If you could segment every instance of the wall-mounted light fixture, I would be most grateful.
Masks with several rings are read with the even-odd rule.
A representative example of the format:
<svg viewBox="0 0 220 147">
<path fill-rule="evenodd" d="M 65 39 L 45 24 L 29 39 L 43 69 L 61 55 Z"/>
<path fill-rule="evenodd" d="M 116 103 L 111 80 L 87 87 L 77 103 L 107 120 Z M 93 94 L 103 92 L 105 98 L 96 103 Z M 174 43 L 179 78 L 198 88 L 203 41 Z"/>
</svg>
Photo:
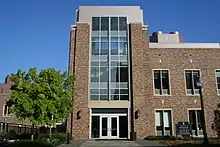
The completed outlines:
<svg viewBox="0 0 220 147">
<path fill-rule="evenodd" d="M 135 119 L 138 119 L 140 116 L 140 110 L 138 108 L 135 112 Z"/>
<path fill-rule="evenodd" d="M 78 110 L 77 115 L 77 119 L 80 119 L 81 117 L 81 110 Z"/>
</svg>

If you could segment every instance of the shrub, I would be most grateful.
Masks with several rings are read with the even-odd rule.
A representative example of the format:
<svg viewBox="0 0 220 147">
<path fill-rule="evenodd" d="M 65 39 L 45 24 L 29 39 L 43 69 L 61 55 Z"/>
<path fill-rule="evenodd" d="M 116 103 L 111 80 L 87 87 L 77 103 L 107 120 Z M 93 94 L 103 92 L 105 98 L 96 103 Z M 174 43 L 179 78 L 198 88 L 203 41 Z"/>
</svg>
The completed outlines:
<svg viewBox="0 0 220 147">
<path fill-rule="evenodd" d="M 20 141 L 16 142 L 2 146 L 5 147 L 56 147 L 52 144 L 47 142 L 41 141 L 32 141 L 34 142 L 30 141 Z"/>
<path fill-rule="evenodd" d="M 149 136 L 144 139 L 149 140 L 175 140 L 178 138 L 174 136 Z"/>
<path fill-rule="evenodd" d="M 17 135 L 17 139 L 31 139 L 31 134 L 27 133 L 22 133 L 24 134 Z"/>
<path fill-rule="evenodd" d="M 51 139 L 49 134 L 40 134 L 37 138 L 37 140 L 41 140 L 46 141 L 49 139 L 51 143 L 57 146 L 58 145 L 62 144 L 66 142 L 66 134 L 64 133 L 52 133 L 51 135 Z"/>
</svg>

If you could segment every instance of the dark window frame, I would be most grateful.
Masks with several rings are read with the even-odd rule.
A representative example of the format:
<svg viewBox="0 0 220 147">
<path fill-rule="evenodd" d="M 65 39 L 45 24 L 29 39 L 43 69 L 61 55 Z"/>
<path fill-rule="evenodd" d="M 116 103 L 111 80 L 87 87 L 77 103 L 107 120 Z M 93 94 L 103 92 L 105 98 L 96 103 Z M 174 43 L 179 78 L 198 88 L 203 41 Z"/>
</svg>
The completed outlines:
<svg viewBox="0 0 220 147">
<path fill-rule="evenodd" d="M 199 89 L 196 83 L 197 79 L 197 77 L 201 76 L 201 71 L 198 69 L 185 69 L 184 72 L 185 80 L 185 84 L 186 94 L 189 95 L 199 95 Z"/>
<path fill-rule="evenodd" d="M 170 71 L 167 69 L 154 69 L 153 71 L 153 75 L 154 91 L 154 95 L 171 95 L 171 90 L 170 75 Z M 164 76 L 166 74 L 167 74 L 166 81 L 163 79 L 165 79 Z M 159 94 L 155 91 L 158 90 L 159 90 Z M 167 91 L 165 94 L 164 91 L 167 90 Z"/>
</svg>

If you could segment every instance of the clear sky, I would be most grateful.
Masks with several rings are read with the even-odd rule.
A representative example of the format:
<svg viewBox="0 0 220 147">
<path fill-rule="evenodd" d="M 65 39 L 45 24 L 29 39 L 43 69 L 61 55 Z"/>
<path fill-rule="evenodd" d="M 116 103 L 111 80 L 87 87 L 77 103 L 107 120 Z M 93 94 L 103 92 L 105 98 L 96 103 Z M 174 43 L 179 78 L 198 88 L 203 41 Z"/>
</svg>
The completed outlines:
<svg viewBox="0 0 220 147">
<path fill-rule="evenodd" d="M 81 5 L 140 5 L 144 12 L 144 23 L 149 25 L 149 34 L 155 31 L 161 30 L 164 32 L 179 31 L 184 37 L 185 42 L 220 42 L 220 0 L 0 0 L 0 83 L 3 82 L 6 75 L 12 73 L 16 72 L 18 68 L 25 70 L 29 69 L 31 67 L 36 67 L 39 69 L 51 67 L 64 71 L 67 69 L 68 63 L 69 37 L 70 25 L 74 23 L 75 17 L 75 10 Z"/>
</svg>

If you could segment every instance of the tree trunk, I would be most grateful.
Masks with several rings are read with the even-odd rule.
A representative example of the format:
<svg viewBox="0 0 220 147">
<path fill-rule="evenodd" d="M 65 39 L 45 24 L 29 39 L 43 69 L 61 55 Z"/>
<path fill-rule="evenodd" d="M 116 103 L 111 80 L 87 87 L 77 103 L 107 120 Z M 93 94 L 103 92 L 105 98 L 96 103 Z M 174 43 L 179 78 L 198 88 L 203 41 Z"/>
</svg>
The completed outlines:
<svg viewBox="0 0 220 147">
<path fill-rule="evenodd" d="M 34 124 L 32 124 L 31 135 L 31 141 L 35 140 L 34 139 Z"/>
<path fill-rule="evenodd" d="M 52 130 L 51 129 L 51 124 L 50 126 L 50 133 L 49 131 L 50 139 L 51 139 Z"/>
</svg>

